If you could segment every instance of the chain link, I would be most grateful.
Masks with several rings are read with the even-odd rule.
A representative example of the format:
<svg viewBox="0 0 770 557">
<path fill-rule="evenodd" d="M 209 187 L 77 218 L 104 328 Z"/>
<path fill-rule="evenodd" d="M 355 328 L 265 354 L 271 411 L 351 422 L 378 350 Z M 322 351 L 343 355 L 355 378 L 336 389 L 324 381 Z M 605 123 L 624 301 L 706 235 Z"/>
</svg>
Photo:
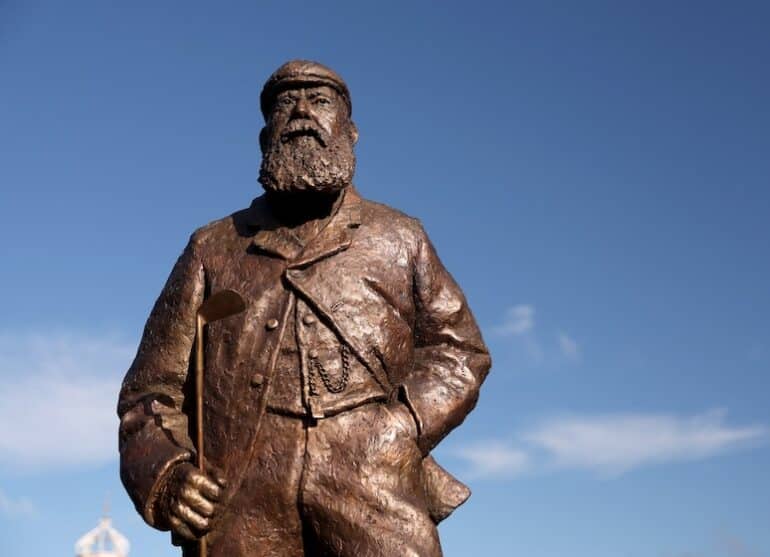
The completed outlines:
<svg viewBox="0 0 770 557">
<path fill-rule="evenodd" d="M 342 373 L 339 381 L 335 383 L 331 378 L 328 372 L 320 361 L 318 357 L 307 355 L 310 362 L 309 385 L 310 395 L 319 395 L 315 384 L 313 371 L 315 370 L 320 377 L 324 385 L 328 392 L 336 394 L 341 393 L 346 387 L 349 379 L 350 367 L 350 350 L 346 345 L 342 344 L 340 348 L 340 354 Z"/>
</svg>

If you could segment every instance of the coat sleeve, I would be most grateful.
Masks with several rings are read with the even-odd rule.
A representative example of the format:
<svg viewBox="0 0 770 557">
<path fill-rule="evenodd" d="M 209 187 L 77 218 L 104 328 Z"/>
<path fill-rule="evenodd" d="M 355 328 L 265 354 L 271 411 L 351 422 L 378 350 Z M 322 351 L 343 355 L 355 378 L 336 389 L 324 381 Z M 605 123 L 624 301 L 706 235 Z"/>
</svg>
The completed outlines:
<svg viewBox="0 0 770 557">
<path fill-rule="evenodd" d="M 191 239 L 172 271 L 148 319 L 137 354 L 123 382 L 118 401 L 120 465 L 121 479 L 138 511 L 150 525 L 165 529 L 155 511 L 155 504 L 168 472 L 175 463 L 192 460 L 194 451 L 189 434 L 187 416 L 182 410 L 195 329 L 196 312 L 203 298 L 205 283 L 203 267 L 197 256 L 194 241 Z"/>
<path fill-rule="evenodd" d="M 415 360 L 413 369 L 402 382 L 402 397 L 414 415 L 418 430 L 418 443 L 424 454 L 428 453 L 436 444 L 463 420 L 476 404 L 480 386 L 489 371 L 491 360 L 476 323 L 461 290 L 440 261 L 430 241 L 420 227 L 419 245 L 413 272 L 413 288 L 416 311 L 414 334 Z"/>
</svg>

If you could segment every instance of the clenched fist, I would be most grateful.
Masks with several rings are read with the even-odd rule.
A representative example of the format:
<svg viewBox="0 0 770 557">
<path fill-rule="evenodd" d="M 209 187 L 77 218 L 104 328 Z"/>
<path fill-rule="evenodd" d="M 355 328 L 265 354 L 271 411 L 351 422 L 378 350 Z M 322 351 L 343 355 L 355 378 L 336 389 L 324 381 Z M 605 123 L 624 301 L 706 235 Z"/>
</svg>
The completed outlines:
<svg viewBox="0 0 770 557">
<path fill-rule="evenodd" d="M 195 540 L 204 535 L 209 530 L 211 520 L 216 512 L 218 503 L 225 485 L 224 481 L 218 478 L 214 480 L 189 463 L 182 463 L 175 466 L 170 473 L 171 475 L 159 502 L 161 512 L 172 532 L 188 540 Z"/>
</svg>

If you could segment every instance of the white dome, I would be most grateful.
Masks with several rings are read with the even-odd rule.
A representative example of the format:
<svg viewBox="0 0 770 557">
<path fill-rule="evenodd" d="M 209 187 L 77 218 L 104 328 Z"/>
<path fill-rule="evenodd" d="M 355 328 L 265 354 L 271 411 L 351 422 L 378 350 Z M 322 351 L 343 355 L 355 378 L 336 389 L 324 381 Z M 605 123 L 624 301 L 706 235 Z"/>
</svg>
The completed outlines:
<svg viewBox="0 0 770 557">
<path fill-rule="evenodd" d="M 75 551 L 76 557 L 127 557 L 129 551 L 130 545 L 127 539 L 111 526 L 111 520 L 105 517 L 101 519 L 98 526 L 81 537 L 75 544 Z"/>
</svg>

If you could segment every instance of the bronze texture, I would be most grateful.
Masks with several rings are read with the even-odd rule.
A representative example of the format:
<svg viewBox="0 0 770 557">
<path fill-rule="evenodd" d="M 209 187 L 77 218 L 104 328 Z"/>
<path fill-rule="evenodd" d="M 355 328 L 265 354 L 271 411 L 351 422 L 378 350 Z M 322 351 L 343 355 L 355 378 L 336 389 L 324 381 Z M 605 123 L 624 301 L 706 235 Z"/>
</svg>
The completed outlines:
<svg viewBox="0 0 770 557">
<path fill-rule="evenodd" d="M 267 122 L 259 137 L 263 155 L 260 181 L 266 191 L 247 208 L 197 230 L 178 260 L 149 317 L 136 357 L 126 376 L 119 398 L 121 478 L 138 511 L 151 526 L 168 530 L 185 555 L 198 555 L 205 534 L 210 557 L 271 556 L 440 556 L 441 550 L 436 526 L 469 496 L 469 490 L 437 464 L 429 452 L 472 411 L 490 366 L 490 356 L 462 292 L 442 264 L 419 221 L 386 206 L 361 198 L 352 184 L 357 136 L 348 87 L 335 71 L 313 62 L 292 61 L 279 68 L 267 81 L 259 101 Z M 200 308 L 225 289 L 238 293 L 245 303 L 241 313 L 222 312 L 204 328 L 196 326 Z M 196 447 L 205 448 L 205 470 L 195 469 Z M 195 388 L 195 353 L 200 357 L 200 384 Z M 198 422 L 202 439 L 194 444 Z M 195 350 L 196 329 L 201 349 Z"/>
</svg>

